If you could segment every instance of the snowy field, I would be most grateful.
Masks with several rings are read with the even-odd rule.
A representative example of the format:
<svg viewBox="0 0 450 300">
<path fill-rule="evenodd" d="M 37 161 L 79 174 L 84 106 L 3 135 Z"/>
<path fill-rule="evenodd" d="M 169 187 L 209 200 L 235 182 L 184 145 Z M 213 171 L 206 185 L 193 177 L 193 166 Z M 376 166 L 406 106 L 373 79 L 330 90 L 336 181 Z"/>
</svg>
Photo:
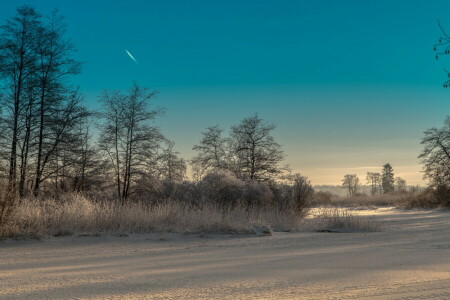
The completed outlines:
<svg viewBox="0 0 450 300">
<path fill-rule="evenodd" d="M 107 237 L 65 237 L 37 240 L 16 241 L 8 240 L 0 242 L 0 299 L 7 299 L 352 299 L 450 299 L 450 212 L 442 210 L 400 210 L 392 208 L 381 208 L 373 210 L 357 210 L 356 213 L 369 216 L 375 214 L 383 221 L 383 232 L 328 233 L 322 232 L 275 233 L 271 236 L 219 236 L 171 234 L 153 234 Z"/>
</svg>

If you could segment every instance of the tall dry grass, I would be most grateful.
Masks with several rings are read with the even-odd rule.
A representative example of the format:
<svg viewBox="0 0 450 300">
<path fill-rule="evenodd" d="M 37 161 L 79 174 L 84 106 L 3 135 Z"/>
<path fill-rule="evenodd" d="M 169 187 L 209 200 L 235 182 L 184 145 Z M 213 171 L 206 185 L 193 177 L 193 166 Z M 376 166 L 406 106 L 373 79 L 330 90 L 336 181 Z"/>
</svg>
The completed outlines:
<svg viewBox="0 0 450 300">
<path fill-rule="evenodd" d="M 64 202 L 60 203 L 54 200 L 21 199 L 17 205 L 8 223 L 0 234 L 4 237 L 40 237 L 85 234 L 89 235 L 127 233 L 152 232 L 199 232 L 233 234 L 256 234 L 260 232 L 270 232 L 271 228 L 285 231 L 298 229 L 301 218 L 292 213 L 276 210 L 249 209 L 242 206 L 225 209 L 212 204 L 206 204 L 199 207 L 191 207 L 175 202 L 171 202 L 150 206 L 141 202 L 129 203 L 123 206 L 112 202 L 95 202 L 79 195 L 68 195 Z"/>
<path fill-rule="evenodd" d="M 0 180 L 0 234 L 12 217 L 13 214 L 16 207 L 16 204 L 18 199 L 16 193 L 14 193 L 12 188 L 10 188 L 4 180 Z"/>
<path fill-rule="evenodd" d="M 304 223 L 304 227 L 317 231 L 332 232 L 378 232 L 383 230 L 383 224 L 381 220 L 375 216 L 364 216 L 356 215 L 344 208 L 319 208 L 321 209 L 316 209 Z"/>
</svg>

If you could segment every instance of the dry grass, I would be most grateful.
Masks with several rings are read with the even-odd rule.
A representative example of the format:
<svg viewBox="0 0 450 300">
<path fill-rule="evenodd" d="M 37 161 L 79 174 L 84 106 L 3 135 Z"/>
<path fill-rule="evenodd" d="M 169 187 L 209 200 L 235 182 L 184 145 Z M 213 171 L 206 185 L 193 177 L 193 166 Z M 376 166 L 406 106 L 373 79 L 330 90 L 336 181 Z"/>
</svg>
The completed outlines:
<svg viewBox="0 0 450 300">
<path fill-rule="evenodd" d="M 58 203 L 52 200 L 40 201 L 36 199 L 21 199 L 10 221 L 0 234 L 5 237 L 39 237 L 69 235 L 90 235 L 145 232 L 169 232 L 192 233 L 198 232 L 232 234 L 270 234 L 271 227 L 277 230 L 295 230 L 300 222 L 300 218 L 286 212 L 274 211 L 247 210 L 242 207 L 231 209 L 221 209 L 212 205 L 205 205 L 199 208 L 190 208 L 177 203 L 167 203 L 151 207 L 140 203 L 130 203 L 124 206 L 108 203 L 97 203 L 78 195 L 69 196 L 64 203 Z"/>
<path fill-rule="evenodd" d="M 15 193 L 12 193 L 5 182 L 0 181 L 0 234 L 2 230 L 8 223 L 12 216 L 16 207 L 17 197 Z"/>
<path fill-rule="evenodd" d="M 305 227 L 316 231 L 327 232 L 377 232 L 382 231 L 383 227 L 381 220 L 374 216 L 358 216 L 343 208 L 322 208 L 316 210 L 309 218 L 305 220 Z"/>
</svg>

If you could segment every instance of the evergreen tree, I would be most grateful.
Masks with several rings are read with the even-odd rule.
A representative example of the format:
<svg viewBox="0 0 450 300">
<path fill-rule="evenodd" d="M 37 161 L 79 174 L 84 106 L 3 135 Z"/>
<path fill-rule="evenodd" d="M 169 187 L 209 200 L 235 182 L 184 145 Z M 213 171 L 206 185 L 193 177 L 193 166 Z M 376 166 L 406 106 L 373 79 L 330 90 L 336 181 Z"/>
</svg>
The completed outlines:
<svg viewBox="0 0 450 300">
<path fill-rule="evenodd" d="M 394 182 L 395 182 L 393 169 L 391 165 L 388 163 L 383 166 L 382 175 L 382 186 L 384 194 L 386 194 L 394 192 Z"/>
</svg>

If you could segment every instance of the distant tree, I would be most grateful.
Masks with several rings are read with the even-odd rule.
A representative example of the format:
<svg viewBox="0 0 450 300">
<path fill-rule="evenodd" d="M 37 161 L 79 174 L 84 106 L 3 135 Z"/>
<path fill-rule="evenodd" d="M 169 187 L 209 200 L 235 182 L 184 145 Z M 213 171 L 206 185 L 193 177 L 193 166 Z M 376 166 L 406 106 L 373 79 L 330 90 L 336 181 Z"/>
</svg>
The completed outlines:
<svg viewBox="0 0 450 300">
<path fill-rule="evenodd" d="M 285 156 L 281 148 L 272 135 L 272 131 L 275 129 L 275 125 L 266 123 L 256 115 L 243 119 L 238 125 L 231 127 L 230 147 L 230 151 L 232 158 L 232 165 L 231 169 L 237 177 L 245 180 L 260 181 L 266 181 L 272 179 L 282 173 L 284 169 L 279 165 Z"/>
<path fill-rule="evenodd" d="M 415 186 L 410 186 L 408 190 L 411 193 L 415 193 L 420 191 L 424 189 L 421 186 L 417 185 Z"/>
<path fill-rule="evenodd" d="M 162 153 L 158 155 L 156 159 L 159 178 L 161 180 L 166 180 L 172 182 L 180 182 L 184 180 L 186 175 L 187 166 L 185 160 L 181 158 L 179 152 L 173 150 L 175 143 L 171 141 L 166 141 L 167 147 L 163 149 Z"/>
<path fill-rule="evenodd" d="M 398 192 L 403 192 L 407 190 L 406 187 L 407 187 L 406 180 L 400 177 L 396 177 L 395 180 L 395 190 Z"/>
<path fill-rule="evenodd" d="M 193 150 L 197 152 L 197 155 L 192 159 L 191 163 L 193 167 L 195 173 L 194 175 L 200 180 L 204 175 L 210 171 L 224 170 L 228 169 L 227 162 L 226 139 L 222 137 L 223 130 L 217 125 L 214 126 L 209 127 L 202 134 L 202 138 L 199 144 L 194 146 Z"/>
<path fill-rule="evenodd" d="M 392 166 L 388 163 L 383 166 L 382 175 L 382 185 L 383 193 L 386 194 L 394 192 L 394 172 Z"/>
<path fill-rule="evenodd" d="M 436 188 L 442 186 L 450 187 L 450 116 L 444 121 L 444 126 L 440 128 L 432 128 L 425 131 L 424 136 L 421 143 L 424 147 L 419 157 L 421 159 L 424 166 L 424 175 L 426 179 L 428 179 L 431 186 Z"/>
<path fill-rule="evenodd" d="M 360 185 L 360 182 L 358 176 L 355 174 L 348 174 L 346 175 L 345 175 L 343 180 L 342 181 L 342 186 L 346 188 L 350 197 L 356 196 L 357 193 Z"/>
<path fill-rule="evenodd" d="M 366 178 L 367 182 L 371 187 L 371 195 L 375 195 L 382 192 L 381 185 L 381 175 L 380 173 L 372 172 L 367 172 L 367 174 Z"/>
</svg>

